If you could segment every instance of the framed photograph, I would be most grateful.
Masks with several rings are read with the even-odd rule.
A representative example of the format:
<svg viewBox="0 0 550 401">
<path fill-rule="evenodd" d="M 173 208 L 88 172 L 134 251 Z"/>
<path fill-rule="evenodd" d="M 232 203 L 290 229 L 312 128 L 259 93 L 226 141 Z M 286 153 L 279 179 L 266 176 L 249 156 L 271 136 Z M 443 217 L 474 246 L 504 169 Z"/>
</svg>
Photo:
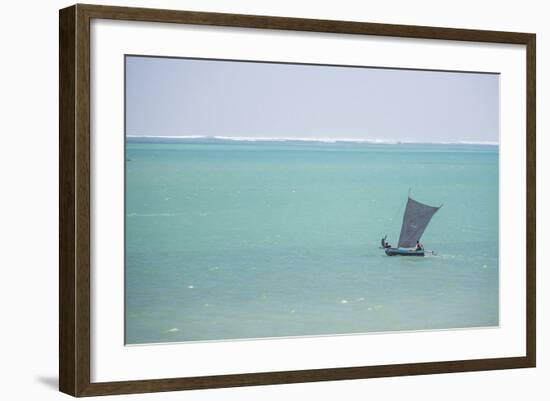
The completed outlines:
<svg viewBox="0 0 550 401">
<path fill-rule="evenodd" d="M 86 5 L 75 5 L 60 11 L 60 391 L 76 396 L 85 396 L 535 367 L 535 34 Z"/>
</svg>

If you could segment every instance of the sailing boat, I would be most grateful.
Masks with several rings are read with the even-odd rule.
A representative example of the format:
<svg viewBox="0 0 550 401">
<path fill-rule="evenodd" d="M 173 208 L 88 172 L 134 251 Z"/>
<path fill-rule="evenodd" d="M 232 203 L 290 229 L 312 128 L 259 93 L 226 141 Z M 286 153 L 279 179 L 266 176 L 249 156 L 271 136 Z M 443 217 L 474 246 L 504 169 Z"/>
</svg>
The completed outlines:
<svg viewBox="0 0 550 401">
<path fill-rule="evenodd" d="M 380 240 L 387 256 L 425 256 L 425 250 L 419 241 L 434 214 L 442 207 L 435 207 L 424 204 L 413 199 L 409 195 L 405 210 L 399 239 L 398 243 L 398 247 L 391 247 L 387 242 L 385 237 Z"/>
</svg>

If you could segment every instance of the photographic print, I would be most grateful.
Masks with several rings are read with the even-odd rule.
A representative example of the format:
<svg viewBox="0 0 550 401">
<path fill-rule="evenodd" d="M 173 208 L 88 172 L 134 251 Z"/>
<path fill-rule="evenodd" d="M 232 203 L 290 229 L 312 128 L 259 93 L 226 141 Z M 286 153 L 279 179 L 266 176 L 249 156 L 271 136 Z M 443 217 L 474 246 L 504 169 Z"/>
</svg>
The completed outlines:
<svg viewBox="0 0 550 401">
<path fill-rule="evenodd" d="M 126 345 L 197 341 L 246 340 L 268 338 L 490 327 L 499 326 L 499 74 L 487 72 L 421 70 L 373 67 L 125 55 L 125 341 Z"/>
</svg>

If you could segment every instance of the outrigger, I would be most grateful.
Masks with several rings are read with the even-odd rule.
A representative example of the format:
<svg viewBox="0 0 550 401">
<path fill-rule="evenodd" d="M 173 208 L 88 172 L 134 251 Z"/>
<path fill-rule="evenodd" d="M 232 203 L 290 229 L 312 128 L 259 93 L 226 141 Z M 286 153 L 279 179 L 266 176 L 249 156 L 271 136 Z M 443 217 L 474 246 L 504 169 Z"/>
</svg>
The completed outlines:
<svg viewBox="0 0 550 401">
<path fill-rule="evenodd" d="M 397 247 L 393 247 L 386 241 L 387 235 L 381 239 L 381 245 L 387 256 L 425 256 L 425 252 L 435 253 L 432 251 L 425 251 L 423 245 L 419 242 L 433 215 L 443 206 L 435 207 L 424 204 L 413 199 L 409 195 L 405 210 L 399 239 Z"/>
</svg>

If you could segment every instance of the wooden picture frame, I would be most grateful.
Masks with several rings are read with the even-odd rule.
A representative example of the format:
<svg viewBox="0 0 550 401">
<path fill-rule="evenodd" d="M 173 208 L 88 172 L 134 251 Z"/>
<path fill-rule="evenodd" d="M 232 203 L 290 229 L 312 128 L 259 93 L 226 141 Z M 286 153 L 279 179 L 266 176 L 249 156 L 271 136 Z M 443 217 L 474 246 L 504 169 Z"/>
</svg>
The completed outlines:
<svg viewBox="0 0 550 401">
<path fill-rule="evenodd" d="M 60 134 L 59 251 L 59 391 L 75 396 L 93 396 L 98 395 L 166 391 L 352 379 L 534 367 L 536 359 L 536 276 L 535 269 L 536 235 L 535 64 L 536 34 L 339 21 L 228 14 L 87 5 L 78 4 L 61 10 L 59 16 L 59 43 L 60 49 L 59 90 L 60 94 L 59 113 Z M 100 19 L 284 30 L 462 41 L 525 45 L 526 49 L 526 109 L 527 187 L 526 244 L 527 256 L 525 262 L 526 288 L 526 356 L 460 360 L 387 365 L 253 373 L 109 382 L 91 382 L 90 375 L 91 354 L 90 303 L 90 201 L 90 113 L 90 20 Z"/>
</svg>

